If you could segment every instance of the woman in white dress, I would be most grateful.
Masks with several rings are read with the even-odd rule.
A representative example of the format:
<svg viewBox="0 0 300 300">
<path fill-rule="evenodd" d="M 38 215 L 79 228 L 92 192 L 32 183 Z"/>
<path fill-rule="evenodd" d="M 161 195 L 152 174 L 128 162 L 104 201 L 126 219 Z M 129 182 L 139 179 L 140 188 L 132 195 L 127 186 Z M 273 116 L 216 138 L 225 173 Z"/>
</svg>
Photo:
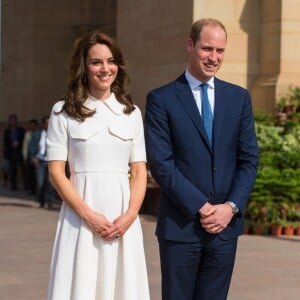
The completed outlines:
<svg viewBox="0 0 300 300">
<path fill-rule="evenodd" d="M 47 144 L 47 152 L 49 163 L 49 174 L 52 183 L 63 200 L 58 222 L 51 264 L 48 295 L 48 300 L 149 300 L 149 292 L 141 226 L 138 214 L 146 189 L 146 162 L 142 119 L 140 110 L 134 105 L 131 96 L 125 92 L 128 79 L 122 54 L 117 44 L 111 37 L 96 31 L 85 35 L 76 41 L 70 63 L 69 81 L 65 98 L 54 105 L 49 122 Z M 66 177 L 65 172 L 66 160 L 70 170 L 70 178 Z"/>
</svg>

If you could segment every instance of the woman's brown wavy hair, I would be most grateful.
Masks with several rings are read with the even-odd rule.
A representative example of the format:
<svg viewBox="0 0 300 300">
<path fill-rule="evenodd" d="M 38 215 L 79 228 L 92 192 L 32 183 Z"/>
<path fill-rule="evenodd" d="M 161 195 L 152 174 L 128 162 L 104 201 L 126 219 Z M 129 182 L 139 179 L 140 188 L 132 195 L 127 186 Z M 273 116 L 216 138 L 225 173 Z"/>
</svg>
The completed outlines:
<svg viewBox="0 0 300 300">
<path fill-rule="evenodd" d="M 63 99 L 65 102 L 62 109 L 70 116 L 80 121 L 84 121 L 86 117 L 90 117 L 96 112 L 83 105 L 88 96 L 88 83 L 85 64 L 89 49 L 96 44 L 103 44 L 107 46 L 112 53 L 115 63 L 118 67 L 117 77 L 111 86 L 111 91 L 115 94 L 116 98 L 120 103 L 125 105 L 124 113 L 129 114 L 135 109 L 131 95 L 127 91 L 129 83 L 129 78 L 125 68 L 126 66 L 122 53 L 118 45 L 114 39 L 107 35 L 98 31 L 94 31 L 84 35 L 76 40 L 74 46 L 70 59 L 69 66 L 69 77 L 67 85 L 66 94 Z"/>
</svg>

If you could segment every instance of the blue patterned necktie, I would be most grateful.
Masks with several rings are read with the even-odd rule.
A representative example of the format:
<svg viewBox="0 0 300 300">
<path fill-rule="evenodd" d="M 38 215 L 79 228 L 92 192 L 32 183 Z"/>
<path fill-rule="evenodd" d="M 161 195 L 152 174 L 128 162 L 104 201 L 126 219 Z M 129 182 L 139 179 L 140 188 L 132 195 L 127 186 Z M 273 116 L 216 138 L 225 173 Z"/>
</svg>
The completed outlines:
<svg viewBox="0 0 300 300">
<path fill-rule="evenodd" d="M 200 86 L 202 92 L 201 96 L 202 108 L 202 117 L 205 129 L 210 142 L 211 145 L 212 143 L 212 134 L 213 120 L 213 116 L 211 108 L 208 97 L 207 88 L 208 90 L 208 84 L 206 83 L 201 83 Z"/>
</svg>

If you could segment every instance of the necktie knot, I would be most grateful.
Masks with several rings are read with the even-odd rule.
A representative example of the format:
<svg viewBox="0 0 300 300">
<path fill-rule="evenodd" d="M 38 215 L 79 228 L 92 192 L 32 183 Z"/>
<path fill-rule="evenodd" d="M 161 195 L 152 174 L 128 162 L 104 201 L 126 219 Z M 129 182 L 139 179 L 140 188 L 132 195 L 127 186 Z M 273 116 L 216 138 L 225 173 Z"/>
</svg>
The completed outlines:
<svg viewBox="0 0 300 300">
<path fill-rule="evenodd" d="M 213 121 L 213 117 L 211 107 L 209 101 L 207 90 L 208 88 L 208 84 L 206 83 L 201 83 L 200 86 L 202 94 L 201 96 L 202 108 L 202 117 L 205 129 L 210 142 L 211 144 L 212 142 L 212 133 Z"/>
<path fill-rule="evenodd" d="M 207 83 L 202 83 L 201 82 L 200 87 L 204 93 L 205 90 L 207 93 L 208 85 Z"/>
</svg>

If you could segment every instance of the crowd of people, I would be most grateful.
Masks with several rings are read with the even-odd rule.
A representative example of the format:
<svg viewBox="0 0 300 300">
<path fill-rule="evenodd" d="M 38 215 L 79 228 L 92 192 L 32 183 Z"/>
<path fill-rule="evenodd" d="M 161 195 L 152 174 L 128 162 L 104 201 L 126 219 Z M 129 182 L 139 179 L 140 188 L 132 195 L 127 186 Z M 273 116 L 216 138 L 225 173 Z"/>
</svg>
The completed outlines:
<svg viewBox="0 0 300 300">
<path fill-rule="evenodd" d="M 22 126 L 18 124 L 18 118 L 16 114 L 11 114 L 8 118 L 8 124 L 3 135 L 3 152 L 1 166 L 4 187 L 9 188 L 14 191 L 21 188 L 31 195 L 35 195 L 36 199 L 39 203 L 40 207 L 45 207 L 46 203 L 48 208 L 52 208 L 53 202 L 55 197 L 55 193 L 53 188 L 49 181 L 48 172 L 46 146 L 46 141 L 48 122 L 49 117 L 46 116 L 41 119 L 41 123 L 35 119 L 30 119 L 26 125 L 26 129 Z"/>
</svg>

